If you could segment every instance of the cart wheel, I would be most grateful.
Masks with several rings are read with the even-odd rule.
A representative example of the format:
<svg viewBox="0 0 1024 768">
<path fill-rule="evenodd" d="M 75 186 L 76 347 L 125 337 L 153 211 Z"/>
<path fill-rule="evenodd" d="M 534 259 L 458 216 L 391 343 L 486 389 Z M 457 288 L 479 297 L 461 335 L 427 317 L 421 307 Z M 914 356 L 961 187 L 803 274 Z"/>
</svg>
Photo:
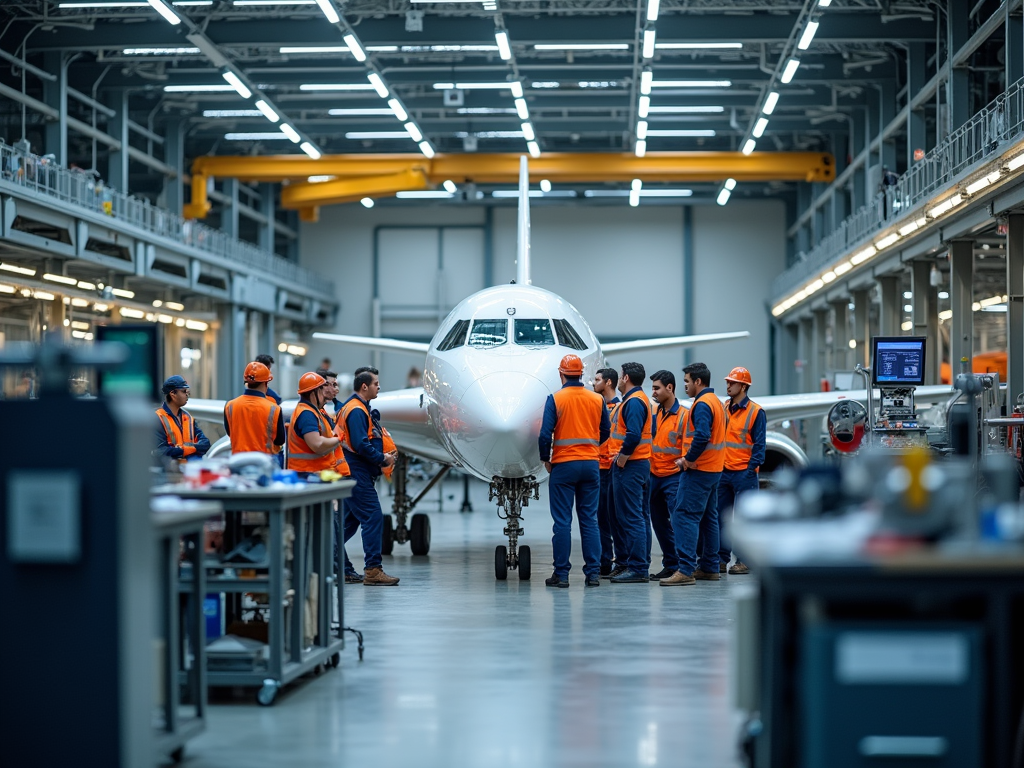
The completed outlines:
<svg viewBox="0 0 1024 768">
<path fill-rule="evenodd" d="M 382 542 L 382 547 L 381 552 L 385 555 L 389 555 L 393 554 L 394 540 L 393 522 L 391 514 L 384 514 L 383 519 Z"/>
<path fill-rule="evenodd" d="M 279 688 L 278 684 L 272 680 L 265 680 L 263 686 L 257 691 L 257 702 L 263 706 L 271 706 L 275 701 Z"/>
<path fill-rule="evenodd" d="M 171 752 L 170 755 L 171 760 L 175 763 L 179 763 L 183 760 L 184 754 L 184 744 Z"/>
<path fill-rule="evenodd" d="M 425 514 L 420 513 L 412 516 L 411 521 L 411 551 L 413 555 L 427 555 L 430 547 L 431 533 L 429 517 Z"/>
<path fill-rule="evenodd" d="M 519 577 L 521 581 L 529 580 L 531 573 L 531 551 L 529 545 L 519 546 L 519 554 L 518 567 Z"/>
<path fill-rule="evenodd" d="M 497 580 L 507 580 L 507 548 L 502 545 L 496 546 L 494 563 L 495 567 L 495 575 Z"/>
<path fill-rule="evenodd" d="M 330 656 L 329 663 L 334 668 L 338 668 L 340 665 L 340 653 L 335 653 Z"/>
</svg>

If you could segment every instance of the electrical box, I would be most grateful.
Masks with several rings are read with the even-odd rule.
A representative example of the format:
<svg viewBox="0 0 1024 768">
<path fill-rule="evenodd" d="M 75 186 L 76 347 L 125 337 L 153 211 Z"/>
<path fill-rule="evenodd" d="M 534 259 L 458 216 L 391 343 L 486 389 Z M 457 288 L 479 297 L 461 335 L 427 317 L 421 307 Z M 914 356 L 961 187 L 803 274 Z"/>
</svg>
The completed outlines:
<svg viewBox="0 0 1024 768">
<path fill-rule="evenodd" d="M 445 89 L 443 92 L 443 104 L 447 107 L 460 107 L 464 105 L 464 91 L 461 89 Z"/>
</svg>

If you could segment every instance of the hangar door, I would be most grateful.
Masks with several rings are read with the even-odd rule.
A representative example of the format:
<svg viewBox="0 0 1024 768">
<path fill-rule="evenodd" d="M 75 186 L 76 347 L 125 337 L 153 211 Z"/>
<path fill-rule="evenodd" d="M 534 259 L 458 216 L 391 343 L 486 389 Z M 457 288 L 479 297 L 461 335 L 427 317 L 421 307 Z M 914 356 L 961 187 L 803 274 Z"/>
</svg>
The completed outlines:
<svg viewBox="0 0 1024 768">
<path fill-rule="evenodd" d="M 467 296 L 484 288 L 485 236 L 483 226 L 392 227 L 382 226 L 375 231 L 375 277 L 374 328 L 377 335 L 429 342 L 446 315 Z"/>
</svg>

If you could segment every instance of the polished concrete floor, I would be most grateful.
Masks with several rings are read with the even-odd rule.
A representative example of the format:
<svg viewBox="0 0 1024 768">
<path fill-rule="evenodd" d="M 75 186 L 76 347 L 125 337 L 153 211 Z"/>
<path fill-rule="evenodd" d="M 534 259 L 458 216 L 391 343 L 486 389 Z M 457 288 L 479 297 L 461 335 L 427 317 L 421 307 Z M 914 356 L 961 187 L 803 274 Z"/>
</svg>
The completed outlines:
<svg viewBox="0 0 1024 768">
<path fill-rule="evenodd" d="M 451 481 L 444 486 L 444 512 L 437 514 L 439 492 L 433 491 L 421 508 L 431 512 L 433 540 L 429 557 L 411 557 L 407 544 L 385 559 L 385 570 L 403 580 L 397 588 L 346 587 L 346 624 L 363 630 L 366 640 L 365 660 L 359 663 L 354 642 L 348 643 L 339 669 L 301 681 L 283 691 L 272 708 L 257 707 L 251 695 L 212 706 L 207 731 L 188 745 L 184 764 L 192 768 L 317 768 L 331 766 L 475 768 L 479 767 L 650 766 L 734 768 L 738 719 L 728 703 L 729 671 L 730 591 L 750 577 L 724 577 L 722 582 L 678 588 L 629 584 L 584 588 L 578 537 L 574 541 L 570 589 L 545 588 L 544 579 L 550 575 L 551 530 L 545 495 L 526 510 L 525 540 L 533 549 L 534 567 L 531 581 L 493 579 L 493 550 L 502 540 L 501 525 L 481 483 L 472 483 L 473 514 L 460 514 L 461 482 Z M 357 536 L 348 546 L 355 564 L 362 564 Z"/>
</svg>

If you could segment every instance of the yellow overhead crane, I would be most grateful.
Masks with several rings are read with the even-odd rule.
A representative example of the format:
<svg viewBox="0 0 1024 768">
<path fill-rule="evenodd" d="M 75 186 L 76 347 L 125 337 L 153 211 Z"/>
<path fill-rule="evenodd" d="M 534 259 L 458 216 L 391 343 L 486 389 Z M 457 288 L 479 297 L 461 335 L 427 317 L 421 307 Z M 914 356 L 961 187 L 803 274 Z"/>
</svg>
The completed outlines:
<svg viewBox="0 0 1024 768">
<path fill-rule="evenodd" d="M 211 208 L 206 194 L 210 178 L 234 178 L 248 182 L 285 182 L 281 197 L 282 207 L 299 210 L 303 221 L 317 221 L 319 206 L 354 202 L 363 198 L 391 196 L 400 191 L 428 189 L 448 180 L 458 183 L 517 184 L 520 154 L 470 154 L 437 155 L 430 159 L 418 154 L 387 154 L 325 155 L 316 161 L 304 155 L 253 156 L 205 156 L 197 158 L 192 165 L 192 201 L 184 207 L 185 217 L 204 218 Z M 546 153 L 530 162 L 530 178 L 551 180 L 552 184 L 626 182 L 639 178 L 646 183 L 667 182 L 680 183 L 736 181 L 784 181 L 831 182 L 835 177 L 834 159 L 829 153 L 801 152 L 767 152 L 744 155 L 739 152 L 652 152 L 641 158 L 631 154 L 591 153 Z M 326 181 L 309 182 L 312 176 L 331 177 Z"/>
</svg>

